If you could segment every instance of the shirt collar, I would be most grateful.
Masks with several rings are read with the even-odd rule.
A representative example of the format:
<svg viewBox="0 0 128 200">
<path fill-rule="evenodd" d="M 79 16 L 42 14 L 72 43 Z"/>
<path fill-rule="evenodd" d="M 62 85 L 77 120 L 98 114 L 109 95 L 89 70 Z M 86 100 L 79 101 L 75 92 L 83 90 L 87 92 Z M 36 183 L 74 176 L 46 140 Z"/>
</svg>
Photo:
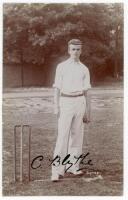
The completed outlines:
<svg viewBox="0 0 128 200">
<path fill-rule="evenodd" d="M 71 58 L 68 59 L 68 63 L 72 64 L 70 63 L 80 64 L 80 60 L 76 61 L 75 61 Z"/>
</svg>

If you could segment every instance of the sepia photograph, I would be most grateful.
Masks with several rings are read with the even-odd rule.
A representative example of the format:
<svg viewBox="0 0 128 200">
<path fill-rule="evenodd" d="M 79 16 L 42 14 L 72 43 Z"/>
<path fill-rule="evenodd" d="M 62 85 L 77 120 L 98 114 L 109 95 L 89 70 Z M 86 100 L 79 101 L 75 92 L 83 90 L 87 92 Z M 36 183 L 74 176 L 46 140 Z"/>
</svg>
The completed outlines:
<svg viewBox="0 0 128 200">
<path fill-rule="evenodd" d="M 78 2 L 72 3 L 54 3 L 50 2 L 40 3 L 18 3 L 18 1 L 14 3 L 3 3 L 3 33 L 2 94 L 2 193 L 3 197 L 12 196 L 111 196 L 123 196 L 124 184 L 124 179 L 123 175 L 124 171 L 123 148 L 124 143 L 123 132 L 124 66 L 124 3 L 82 3 Z"/>
</svg>

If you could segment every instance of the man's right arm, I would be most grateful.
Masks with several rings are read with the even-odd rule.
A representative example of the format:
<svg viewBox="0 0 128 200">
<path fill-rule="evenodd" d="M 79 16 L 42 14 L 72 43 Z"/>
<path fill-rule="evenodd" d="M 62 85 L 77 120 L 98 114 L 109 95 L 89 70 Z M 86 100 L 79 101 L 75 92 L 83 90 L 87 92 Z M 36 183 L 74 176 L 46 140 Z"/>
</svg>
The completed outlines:
<svg viewBox="0 0 128 200">
<path fill-rule="evenodd" d="M 58 115 L 56 116 L 59 117 L 60 111 L 59 105 L 60 93 L 60 89 L 56 88 L 54 88 L 54 114 Z"/>
<path fill-rule="evenodd" d="M 59 118 L 60 108 L 59 107 L 60 93 L 62 85 L 62 68 L 60 64 L 59 64 L 56 69 L 55 80 L 53 85 L 54 89 L 54 114 L 58 114 L 57 115 Z"/>
</svg>

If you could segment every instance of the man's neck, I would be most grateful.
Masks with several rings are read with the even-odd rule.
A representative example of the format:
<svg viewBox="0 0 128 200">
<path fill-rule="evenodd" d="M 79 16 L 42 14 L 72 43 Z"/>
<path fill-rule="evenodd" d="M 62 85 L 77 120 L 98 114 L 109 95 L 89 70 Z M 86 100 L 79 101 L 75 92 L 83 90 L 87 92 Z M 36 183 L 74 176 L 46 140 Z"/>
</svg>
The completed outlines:
<svg viewBox="0 0 128 200">
<path fill-rule="evenodd" d="M 73 62 L 80 62 L 79 58 L 70 57 L 69 59 Z"/>
</svg>

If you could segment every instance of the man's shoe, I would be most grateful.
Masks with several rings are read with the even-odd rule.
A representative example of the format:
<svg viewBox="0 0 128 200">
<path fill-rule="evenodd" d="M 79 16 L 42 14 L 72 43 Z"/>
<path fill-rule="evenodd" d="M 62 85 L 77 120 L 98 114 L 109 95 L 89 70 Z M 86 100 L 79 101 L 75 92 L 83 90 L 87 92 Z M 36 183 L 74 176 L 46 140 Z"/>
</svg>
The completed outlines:
<svg viewBox="0 0 128 200">
<path fill-rule="evenodd" d="M 51 176 L 51 181 L 53 182 L 57 182 L 64 177 L 62 176 L 64 175 L 54 174 Z"/>
<path fill-rule="evenodd" d="M 59 180 L 59 174 L 55 174 L 51 176 L 51 181 L 56 182 L 60 181 Z"/>
<path fill-rule="evenodd" d="M 79 175 L 79 176 L 84 174 L 84 172 L 80 170 L 79 171 L 75 170 L 70 170 L 66 171 L 74 175 Z"/>
</svg>

